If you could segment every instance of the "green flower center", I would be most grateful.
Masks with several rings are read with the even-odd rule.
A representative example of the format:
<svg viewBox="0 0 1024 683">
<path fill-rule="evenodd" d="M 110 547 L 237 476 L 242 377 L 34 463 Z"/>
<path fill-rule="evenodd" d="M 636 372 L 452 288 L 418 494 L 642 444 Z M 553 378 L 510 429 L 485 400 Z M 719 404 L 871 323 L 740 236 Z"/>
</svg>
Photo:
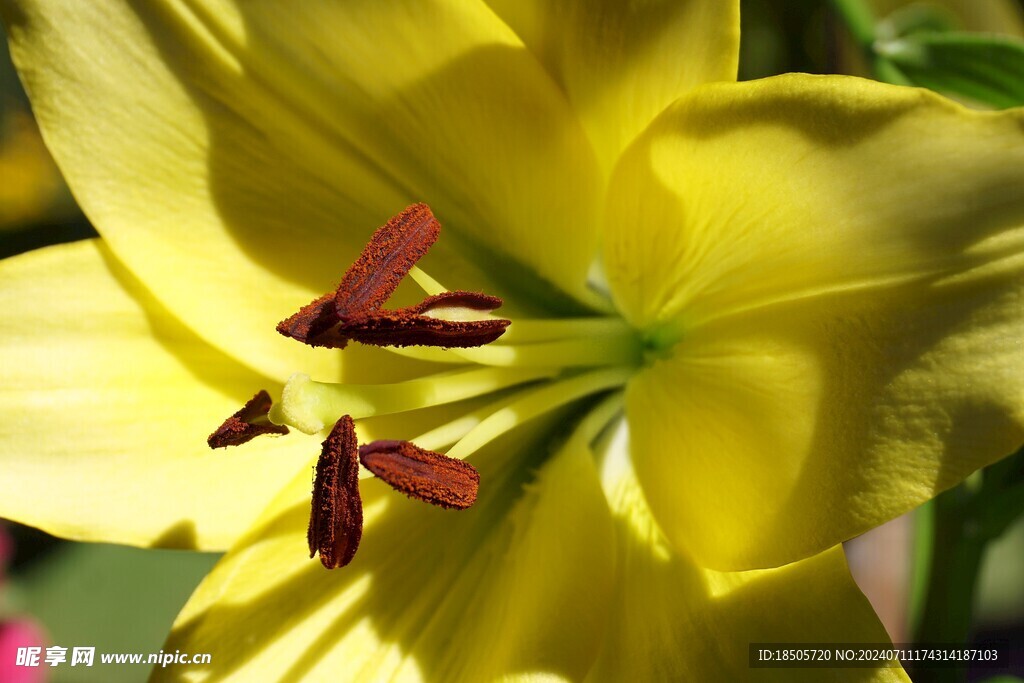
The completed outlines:
<svg viewBox="0 0 1024 683">
<path fill-rule="evenodd" d="M 643 335 L 642 349 L 645 364 L 651 364 L 657 360 L 671 357 L 676 345 L 683 336 L 683 332 L 678 322 L 658 324 L 646 331 Z"/>
</svg>

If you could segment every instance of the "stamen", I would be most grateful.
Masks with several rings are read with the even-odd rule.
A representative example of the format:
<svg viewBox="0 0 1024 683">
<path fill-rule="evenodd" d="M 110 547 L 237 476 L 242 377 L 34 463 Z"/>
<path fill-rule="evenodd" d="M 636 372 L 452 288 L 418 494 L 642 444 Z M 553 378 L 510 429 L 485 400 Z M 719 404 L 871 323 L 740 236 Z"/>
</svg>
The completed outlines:
<svg viewBox="0 0 1024 683">
<path fill-rule="evenodd" d="M 429 296 L 440 294 L 448 290 L 446 287 L 419 268 L 414 266 L 409 273 L 409 277 Z"/>
<path fill-rule="evenodd" d="M 334 292 L 327 293 L 303 307 L 295 314 L 278 324 L 277 332 L 312 346 L 324 346 L 330 348 L 345 348 L 348 337 L 334 333 L 333 327 L 344 318 L 363 316 L 377 311 L 388 299 L 408 272 L 437 239 L 441 227 L 425 204 L 414 204 L 391 219 L 375 232 L 355 263 L 347 270 L 341 283 Z"/>
<path fill-rule="evenodd" d="M 407 208 L 376 231 L 356 262 L 349 268 L 337 290 L 335 303 L 339 317 L 358 315 L 379 309 L 389 298 L 417 261 L 423 257 L 439 236 L 440 225 L 426 204 L 418 203 Z"/>
<path fill-rule="evenodd" d="M 537 388 L 523 391 L 508 405 L 496 411 L 473 428 L 448 451 L 448 457 L 462 459 L 486 445 L 499 436 L 530 420 L 581 398 L 626 385 L 633 371 L 628 367 L 613 367 L 590 372 L 559 381 L 547 383 Z"/>
<path fill-rule="evenodd" d="M 486 366 L 523 367 L 571 367 L 625 365 L 639 365 L 643 357 L 638 337 L 631 335 L 599 339 L 590 338 L 570 339 L 531 344 L 511 345 L 493 345 L 485 347 L 452 350 L 451 354 L 464 361 Z"/>
<path fill-rule="evenodd" d="M 510 393 L 460 416 L 448 422 L 433 428 L 415 437 L 412 441 L 422 448 L 436 451 L 450 447 L 466 436 L 473 429 L 490 415 L 515 401 L 521 394 L 523 390 Z"/>
<path fill-rule="evenodd" d="M 381 440 L 359 447 L 359 458 L 364 466 L 395 489 L 411 497 L 445 508 L 467 509 L 476 501 L 479 485 L 479 474 L 470 464 L 438 453 L 420 448 L 407 441 Z"/>
<path fill-rule="evenodd" d="M 353 559 L 361 538 L 363 518 L 361 500 L 358 486 L 359 472 L 357 439 L 352 418 L 345 414 L 335 425 L 323 446 L 316 468 L 312 497 L 311 513 L 307 536 L 311 559 L 318 551 L 323 566 L 329 569 L 345 566 Z"/>
<path fill-rule="evenodd" d="M 501 299 L 483 294 L 457 291 L 434 294 L 415 306 L 389 311 L 381 308 L 403 279 L 437 239 L 441 227 L 425 204 L 417 204 L 408 208 L 376 231 L 356 262 L 349 268 L 335 292 L 321 296 L 278 325 L 278 332 L 312 346 L 343 349 L 351 339 L 373 345 L 402 347 L 412 345 L 466 348 L 488 344 L 502 335 L 510 321 L 490 318 L 479 319 L 481 313 L 489 312 L 501 306 Z"/>
<path fill-rule="evenodd" d="M 417 305 L 392 311 L 383 311 L 342 321 L 338 328 L 339 334 L 365 344 L 400 347 L 411 346 L 436 346 L 448 348 L 466 348 L 486 345 L 500 337 L 511 322 L 505 319 L 477 319 L 481 313 L 493 311 L 503 305 L 500 298 L 480 293 L 454 291 L 431 296 Z"/>
<path fill-rule="evenodd" d="M 339 321 L 336 310 L 335 299 L 335 292 L 329 292 L 302 307 L 299 311 L 277 325 L 276 330 L 282 335 L 291 337 L 310 346 L 326 346 L 332 348 L 344 348 L 348 340 L 343 338 L 339 340 L 332 338 L 328 334 Z"/>
<path fill-rule="evenodd" d="M 580 318 L 582 319 L 516 320 L 494 344 L 472 348 L 456 348 L 452 349 L 396 347 L 388 349 L 399 355 L 426 361 L 451 364 L 468 363 L 491 366 L 520 367 L 574 367 L 620 365 L 639 365 L 643 362 L 644 352 L 643 339 L 631 328 L 620 320 L 608 318 Z"/>
<path fill-rule="evenodd" d="M 506 335 L 502 338 L 502 344 L 528 344 L 568 339 L 621 337 L 635 334 L 632 328 L 618 317 L 592 317 L 587 318 L 523 319 L 517 319 Z"/>
<path fill-rule="evenodd" d="M 500 298 L 481 293 L 447 290 L 415 266 L 439 237 L 440 225 L 426 205 L 416 203 L 378 229 L 336 289 L 316 299 L 276 326 L 279 332 L 314 347 L 343 348 L 351 341 L 395 348 L 406 355 L 428 354 L 424 359 L 482 365 L 385 385 L 325 384 L 295 373 L 285 386 L 280 404 L 272 406 L 268 393 L 262 391 L 209 438 L 211 447 L 241 443 L 262 432 L 288 433 L 286 424 L 312 435 L 337 418 L 316 464 L 307 539 L 311 558 L 319 553 L 322 564 L 330 569 L 350 564 L 361 540 L 363 515 L 359 485 L 359 463 L 397 490 L 413 498 L 446 508 L 466 509 L 474 504 L 478 494 L 480 473 L 462 459 L 526 421 L 583 398 L 614 391 L 617 395 L 589 421 L 596 424 L 621 406 L 621 390 L 643 357 L 642 339 L 624 322 L 613 317 L 520 321 L 503 344 L 481 348 L 503 336 L 512 322 L 490 315 L 503 304 Z M 498 392 L 500 399 L 428 432 L 416 441 L 378 441 L 359 447 L 353 419 L 420 409 Z M 420 303 L 391 311 L 382 307 L 409 274 L 429 295 Z M 571 369 L 597 365 L 602 369 L 583 373 Z M 447 456 L 432 450 L 450 445 Z M 527 385 L 544 380 L 554 380 L 537 387 Z M 405 351 L 406 346 L 435 347 Z"/>
<path fill-rule="evenodd" d="M 225 420 L 217 430 L 208 437 L 208 444 L 211 449 L 244 444 L 257 436 L 270 433 L 279 434 L 289 434 L 287 426 L 272 424 L 267 417 L 272 405 L 272 400 L 267 391 L 261 390 L 241 408 L 241 409 Z"/>
</svg>

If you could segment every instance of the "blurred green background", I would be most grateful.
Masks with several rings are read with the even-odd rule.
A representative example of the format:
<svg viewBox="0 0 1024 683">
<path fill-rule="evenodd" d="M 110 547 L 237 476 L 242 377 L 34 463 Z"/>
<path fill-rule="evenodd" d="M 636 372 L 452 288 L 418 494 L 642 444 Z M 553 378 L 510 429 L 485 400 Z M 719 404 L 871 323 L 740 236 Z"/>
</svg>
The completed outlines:
<svg viewBox="0 0 1024 683">
<path fill-rule="evenodd" d="M 31 615 L 44 627 L 50 643 L 68 647 L 95 646 L 98 652 L 158 652 L 174 617 L 198 582 L 217 560 L 217 555 L 62 542 L 36 530 L 9 524 L 16 549 L 0 589 L 0 618 Z M 80 213 L 43 145 L 4 44 L 0 54 L 0 258 L 46 245 L 96 236 L 94 229 Z M 790 71 L 870 75 L 870 67 L 832 8 L 821 0 L 745 0 L 743 4 L 741 79 L 752 79 Z M 1020 647 L 1024 640 L 1024 523 L 1020 521 L 988 550 L 984 561 L 975 610 L 975 638 L 1004 638 Z M 963 30 L 1024 35 L 1024 12 L 1018 0 L 944 0 L 938 10 Z M 880 562 L 897 561 L 897 581 L 909 581 L 910 570 L 902 571 L 912 554 L 912 522 L 904 522 L 902 531 L 885 541 L 868 539 L 851 548 L 851 563 L 866 567 L 864 576 L 878 571 Z M 63 665 L 46 671 L 52 681 L 138 681 L 148 676 L 148 666 L 109 666 L 98 669 Z M 880 611 L 895 611 L 896 625 L 889 628 L 898 640 L 906 614 L 907 586 L 883 586 L 875 596 Z M 880 18 L 906 4 L 897 0 L 871 0 Z M 980 681 L 984 674 L 970 675 Z"/>
</svg>

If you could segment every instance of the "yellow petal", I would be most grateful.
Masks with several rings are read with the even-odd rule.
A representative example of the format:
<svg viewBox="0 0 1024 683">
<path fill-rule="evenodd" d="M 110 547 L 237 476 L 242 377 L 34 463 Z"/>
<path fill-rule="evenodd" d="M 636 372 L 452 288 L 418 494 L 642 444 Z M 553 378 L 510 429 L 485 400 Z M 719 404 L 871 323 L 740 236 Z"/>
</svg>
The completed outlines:
<svg viewBox="0 0 1024 683">
<path fill-rule="evenodd" d="M 620 550 L 618 583 L 608 637 L 588 681 L 736 681 L 910 683 L 901 668 L 749 668 L 749 643 L 780 643 L 779 647 L 799 648 L 804 643 L 888 643 L 889 639 L 870 606 L 851 579 L 841 547 L 778 569 L 725 573 L 703 569 L 672 551 L 661 535 L 634 480 L 620 483 L 613 499 Z"/>
<path fill-rule="evenodd" d="M 558 419 L 549 419 L 517 433 L 514 448 L 506 441 L 478 452 L 473 459 L 481 474 L 480 496 L 474 507 L 464 511 L 441 510 L 400 496 L 376 479 L 361 481 L 366 523 L 354 562 L 342 570 L 328 571 L 306 556 L 305 530 L 309 513 L 309 477 L 301 475 L 269 509 L 252 533 L 227 554 L 198 589 L 178 619 L 165 650 L 211 652 L 212 666 L 188 670 L 189 680 L 407 680 L 488 681 L 506 677 L 580 680 L 591 664 L 604 631 L 614 570 L 611 519 L 589 451 L 576 440 L 533 473 L 548 451 L 546 442 Z M 183 672 L 158 669 L 156 680 L 172 680 Z"/>
<path fill-rule="evenodd" d="M 282 380 L 298 367 L 319 377 L 335 374 L 339 355 L 318 353 L 272 332 L 276 323 L 336 283 L 373 230 L 412 201 L 429 202 L 448 231 L 437 251 L 446 252 L 445 272 L 453 268 L 452 244 L 466 246 L 492 272 L 518 276 L 530 270 L 579 295 L 596 251 L 598 172 L 595 157 L 561 93 L 511 31 L 480 2 L 372 3 L 307 2 L 299 6 L 219 1 L 128 4 L 67 3 L 60 0 L 12 0 L 3 5 L 12 51 L 47 141 L 79 202 L 115 253 L 173 313 L 217 347 Z M 456 288 L 476 285 L 459 279 Z"/>
<path fill-rule="evenodd" d="M 199 340 L 156 303 L 97 240 L 49 248 L 3 261 L 0 265 L 0 303 L 5 320 L 0 342 L 0 414 L 0 462 L 0 515 L 67 538 L 138 545 L 222 550 L 231 545 L 253 522 L 276 492 L 315 456 L 318 445 L 301 435 L 277 439 L 266 436 L 240 448 L 214 452 L 206 446 L 205 438 L 259 388 L 274 386 Z"/>
<path fill-rule="evenodd" d="M 626 162 L 642 176 L 633 187 L 655 188 L 617 201 L 635 206 L 634 229 L 648 236 L 645 245 L 622 232 L 618 241 L 636 260 L 629 280 L 624 257 L 618 265 L 617 292 L 639 322 L 668 318 L 679 340 L 666 359 L 635 376 L 628 393 L 632 448 L 640 481 L 667 537 L 707 567 L 741 569 L 774 566 L 813 555 L 910 509 L 1012 451 L 1024 440 L 1024 277 L 1024 117 L 972 113 L 929 94 L 853 80 L 802 76 L 710 90 L 664 117 Z"/>
<path fill-rule="evenodd" d="M 815 553 L 902 514 L 965 478 L 968 474 L 1013 452 L 1024 439 L 1024 279 L 1017 273 L 981 281 L 909 286 L 852 295 L 821 297 L 751 313 L 698 331 L 678 345 L 675 357 L 640 374 L 628 391 L 628 404 L 638 471 L 654 510 L 670 538 L 709 565 L 721 567 L 772 566 Z"/>
<path fill-rule="evenodd" d="M 952 274 L 1020 251 L 1024 242 L 1024 168 L 1024 112 L 973 112 L 924 90 L 891 86 L 854 78 L 789 75 L 752 82 L 706 86 L 677 102 L 652 124 L 617 166 L 610 191 L 604 255 L 616 302 L 625 316 L 641 327 L 681 317 L 684 326 L 770 303 L 831 292 L 882 287 L 896 283 Z"/>
<path fill-rule="evenodd" d="M 549 2 L 545 0 L 488 0 L 488 4 L 510 25 L 537 56 L 563 90 L 579 116 L 605 168 L 609 169 L 629 142 L 672 101 L 698 84 L 722 80 L 735 81 L 739 50 L 739 3 L 732 0 L 659 0 L 655 2 L 632 3 L 609 0 L 602 2 Z"/>
</svg>

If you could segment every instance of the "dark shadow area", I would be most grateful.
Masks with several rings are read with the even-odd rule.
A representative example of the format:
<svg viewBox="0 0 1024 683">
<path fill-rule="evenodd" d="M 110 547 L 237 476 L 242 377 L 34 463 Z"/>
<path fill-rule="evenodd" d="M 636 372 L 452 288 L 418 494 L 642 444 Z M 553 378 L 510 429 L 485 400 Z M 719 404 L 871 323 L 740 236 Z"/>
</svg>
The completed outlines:
<svg viewBox="0 0 1024 683">
<path fill-rule="evenodd" d="M 11 536 L 14 547 L 14 552 L 6 571 L 11 574 L 20 575 L 30 573 L 45 562 L 53 553 L 69 543 L 51 535 L 41 530 L 12 521 L 4 520 L 3 522 Z"/>
<path fill-rule="evenodd" d="M 0 239 L 0 258 L 6 258 L 47 246 L 99 237 L 98 233 L 86 219 L 82 217 L 72 222 L 35 225 L 16 230 L 5 232 Z"/>
<path fill-rule="evenodd" d="M 999 644 L 1000 652 L 1006 654 L 1006 661 L 998 667 L 972 667 L 968 669 L 967 680 L 973 683 L 980 683 L 989 679 L 998 674 L 1008 674 L 1020 677 L 1024 676 L 1024 624 L 1018 624 L 987 628 L 976 633 L 971 644 L 974 647 L 983 648 L 994 643 Z M 926 683 L 924 678 L 917 678 L 915 672 L 911 669 L 911 674 L 915 683 Z"/>
<path fill-rule="evenodd" d="M 741 0 L 741 39 L 739 80 L 750 80 L 787 72 L 818 73 L 834 72 L 828 61 L 831 40 L 824 3 L 820 0 Z"/>
<path fill-rule="evenodd" d="M 182 520 L 166 529 L 150 543 L 152 548 L 179 550 L 198 550 L 198 544 L 195 525 L 192 520 Z"/>
</svg>

